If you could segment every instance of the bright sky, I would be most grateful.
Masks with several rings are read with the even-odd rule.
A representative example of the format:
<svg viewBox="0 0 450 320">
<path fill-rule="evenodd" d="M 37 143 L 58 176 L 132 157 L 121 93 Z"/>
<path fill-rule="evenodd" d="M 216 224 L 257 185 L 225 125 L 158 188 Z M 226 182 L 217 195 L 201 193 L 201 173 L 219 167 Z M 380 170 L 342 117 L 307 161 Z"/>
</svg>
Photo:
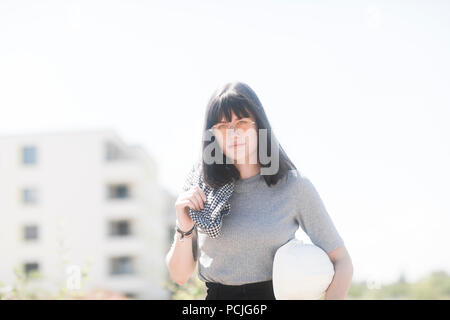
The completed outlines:
<svg viewBox="0 0 450 320">
<path fill-rule="evenodd" d="M 319 192 L 352 257 L 355 268 L 354 280 L 368 279 L 377 282 L 394 281 L 402 270 L 410 281 L 438 268 L 450 271 L 450 205 L 448 199 L 450 187 L 450 95 L 450 3 L 443 1 L 339 1 L 339 6 L 333 1 L 124 1 L 23 1 L 1 0 L 0 8 L 0 135 L 66 130 L 114 128 L 127 143 L 144 145 L 160 167 L 159 180 L 176 195 L 200 146 L 205 105 L 216 87 L 226 82 L 237 80 L 248 83 L 259 96 L 279 141 L 299 170 L 309 177 Z"/>
</svg>

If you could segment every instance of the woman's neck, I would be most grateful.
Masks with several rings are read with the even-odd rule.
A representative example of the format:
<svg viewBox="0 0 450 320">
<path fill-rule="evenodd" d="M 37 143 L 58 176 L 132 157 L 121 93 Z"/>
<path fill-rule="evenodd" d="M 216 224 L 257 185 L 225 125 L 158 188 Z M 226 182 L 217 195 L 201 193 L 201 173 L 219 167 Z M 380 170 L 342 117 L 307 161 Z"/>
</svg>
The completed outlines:
<svg viewBox="0 0 450 320">
<path fill-rule="evenodd" d="M 258 164 L 238 164 L 236 163 L 234 164 L 239 171 L 240 173 L 240 178 L 243 179 L 249 178 L 256 175 L 260 173 L 260 165 Z"/>
</svg>

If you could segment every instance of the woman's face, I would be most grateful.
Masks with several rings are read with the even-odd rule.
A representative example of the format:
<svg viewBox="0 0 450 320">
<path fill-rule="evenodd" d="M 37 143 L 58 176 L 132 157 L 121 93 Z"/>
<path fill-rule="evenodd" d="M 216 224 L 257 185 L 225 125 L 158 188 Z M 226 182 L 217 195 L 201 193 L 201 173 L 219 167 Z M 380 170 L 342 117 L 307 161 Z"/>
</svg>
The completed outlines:
<svg viewBox="0 0 450 320">
<path fill-rule="evenodd" d="M 236 115 L 232 112 L 232 118 L 230 123 L 223 117 L 220 122 L 214 125 L 214 133 L 220 147 L 225 155 L 234 161 L 234 163 L 243 164 L 245 163 L 250 164 L 257 164 L 257 158 L 258 128 L 254 116 L 250 114 L 250 116 L 238 119 Z"/>
</svg>

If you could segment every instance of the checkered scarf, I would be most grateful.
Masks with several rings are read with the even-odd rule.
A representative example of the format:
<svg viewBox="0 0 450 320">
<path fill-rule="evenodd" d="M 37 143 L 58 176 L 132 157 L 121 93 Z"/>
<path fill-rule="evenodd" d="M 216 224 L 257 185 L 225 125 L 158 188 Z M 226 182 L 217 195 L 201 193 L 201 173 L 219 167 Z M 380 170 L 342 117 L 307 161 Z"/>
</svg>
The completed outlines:
<svg viewBox="0 0 450 320">
<path fill-rule="evenodd" d="M 223 216 L 229 214 L 232 205 L 228 201 L 234 190 L 234 183 L 232 182 L 218 188 L 212 188 L 205 183 L 203 179 L 203 175 L 201 173 L 201 161 L 193 165 L 189 174 L 183 187 L 183 191 L 187 191 L 192 187 L 197 185 L 203 190 L 206 196 L 206 200 L 204 203 L 204 208 L 198 211 L 191 208 L 189 208 L 189 215 L 198 227 L 210 237 L 215 238 L 220 235 L 220 229 L 222 225 L 222 220 Z"/>
</svg>

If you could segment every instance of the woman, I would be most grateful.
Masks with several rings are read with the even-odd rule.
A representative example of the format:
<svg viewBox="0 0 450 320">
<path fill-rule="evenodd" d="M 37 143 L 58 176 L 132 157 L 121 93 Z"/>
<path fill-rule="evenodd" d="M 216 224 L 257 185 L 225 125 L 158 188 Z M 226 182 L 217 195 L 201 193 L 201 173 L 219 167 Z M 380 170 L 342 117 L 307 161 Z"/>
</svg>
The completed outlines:
<svg viewBox="0 0 450 320">
<path fill-rule="evenodd" d="M 295 232 L 300 227 L 307 233 L 313 243 L 326 251 L 335 267 L 335 275 L 325 295 L 325 299 L 345 299 L 352 277 L 352 263 L 343 241 L 330 218 L 318 193 L 309 179 L 297 170 L 275 138 L 263 107 L 254 91 L 246 83 L 234 82 L 225 85 L 214 93 L 208 103 L 205 116 L 202 155 L 192 170 L 199 170 L 206 184 L 212 188 L 218 188 L 232 182 L 235 188 L 228 200 L 232 208 L 222 218 L 220 236 L 212 238 L 199 228 L 189 214 L 190 210 L 202 210 L 207 199 L 205 193 L 200 187 L 185 185 L 175 204 L 178 228 L 184 237 L 177 233 L 166 259 L 171 278 L 181 286 L 190 278 L 198 262 L 198 275 L 207 287 L 207 300 L 218 299 L 275 299 L 272 283 L 273 260 L 276 250 L 295 236 Z M 271 150 L 270 161 L 262 157 L 267 150 Z M 216 147 L 213 155 L 208 153 L 212 146 Z M 206 135 L 213 133 L 212 142 Z M 185 234 L 189 229 L 193 232 Z"/>
</svg>

